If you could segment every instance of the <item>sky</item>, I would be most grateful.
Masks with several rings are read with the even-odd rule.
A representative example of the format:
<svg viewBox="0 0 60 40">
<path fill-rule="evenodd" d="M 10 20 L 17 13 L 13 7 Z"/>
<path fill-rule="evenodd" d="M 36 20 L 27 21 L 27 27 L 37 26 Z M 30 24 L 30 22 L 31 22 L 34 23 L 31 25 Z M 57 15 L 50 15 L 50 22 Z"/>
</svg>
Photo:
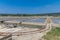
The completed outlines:
<svg viewBox="0 0 60 40">
<path fill-rule="evenodd" d="M 13 14 L 17 14 L 15 13 L 20 14 L 36 14 L 49 13 L 53 13 L 60 12 L 60 0 L 0 0 L 0 13 L 4 13 L 11 14 L 9 13 Z"/>
</svg>

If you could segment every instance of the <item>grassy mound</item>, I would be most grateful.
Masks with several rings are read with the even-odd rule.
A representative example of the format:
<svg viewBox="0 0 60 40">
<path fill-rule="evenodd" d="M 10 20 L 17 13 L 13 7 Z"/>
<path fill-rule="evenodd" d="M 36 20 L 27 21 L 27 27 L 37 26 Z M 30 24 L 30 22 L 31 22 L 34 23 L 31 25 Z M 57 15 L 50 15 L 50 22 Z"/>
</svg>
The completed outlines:
<svg viewBox="0 0 60 40">
<path fill-rule="evenodd" d="M 44 39 L 49 40 L 60 40 L 60 28 L 54 27 L 56 28 L 52 28 L 52 30 L 45 35 L 44 38 Z"/>
</svg>

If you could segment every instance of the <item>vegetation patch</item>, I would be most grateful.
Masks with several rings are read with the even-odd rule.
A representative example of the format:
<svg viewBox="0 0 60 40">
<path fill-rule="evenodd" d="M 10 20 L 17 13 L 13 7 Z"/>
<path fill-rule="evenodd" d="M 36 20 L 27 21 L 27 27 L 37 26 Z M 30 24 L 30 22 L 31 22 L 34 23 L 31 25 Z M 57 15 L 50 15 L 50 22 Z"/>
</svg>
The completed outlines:
<svg viewBox="0 0 60 40">
<path fill-rule="evenodd" d="M 56 27 L 55 28 L 51 28 L 53 29 L 45 35 L 44 38 L 46 40 L 60 40 L 60 28 Z"/>
</svg>

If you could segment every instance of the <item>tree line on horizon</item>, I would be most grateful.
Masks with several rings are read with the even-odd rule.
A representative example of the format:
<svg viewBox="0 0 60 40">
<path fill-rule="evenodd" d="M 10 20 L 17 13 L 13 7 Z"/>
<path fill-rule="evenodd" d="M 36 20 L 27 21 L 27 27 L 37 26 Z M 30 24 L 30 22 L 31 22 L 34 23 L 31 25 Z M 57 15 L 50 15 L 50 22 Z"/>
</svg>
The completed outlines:
<svg viewBox="0 0 60 40">
<path fill-rule="evenodd" d="M 0 16 L 60 16 L 60 13 L 47 13 L 45 14 L 0 14 Z"/>
</svg>

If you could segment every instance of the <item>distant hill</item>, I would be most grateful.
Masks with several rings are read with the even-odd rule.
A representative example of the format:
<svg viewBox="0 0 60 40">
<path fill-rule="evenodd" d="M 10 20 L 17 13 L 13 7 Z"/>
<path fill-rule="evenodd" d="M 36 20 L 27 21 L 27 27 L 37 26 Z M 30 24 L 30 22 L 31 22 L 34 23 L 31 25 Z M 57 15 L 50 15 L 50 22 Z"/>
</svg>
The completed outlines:
<svg viewBox="0 0 60 40">
<path fill-rule="evenodd" d="M 54 16 L 60 16 L 60 13 L 48 13 L 44 14 L 41 15 L 43 15 Z"/>
<path fill-rule="evenodd" d="M 42 14 L 38 14 L 36 15 L 45 16 L 60 16 L 60 13 L 46 13 Z"/>
<path fill-rule="evenodd" d="M 60 16 L 60 13 L 46 13 L 42 14 L 0 14 L 0 16 L 47 16 L 45 15 L 50 16 Z"/>
</svg>

